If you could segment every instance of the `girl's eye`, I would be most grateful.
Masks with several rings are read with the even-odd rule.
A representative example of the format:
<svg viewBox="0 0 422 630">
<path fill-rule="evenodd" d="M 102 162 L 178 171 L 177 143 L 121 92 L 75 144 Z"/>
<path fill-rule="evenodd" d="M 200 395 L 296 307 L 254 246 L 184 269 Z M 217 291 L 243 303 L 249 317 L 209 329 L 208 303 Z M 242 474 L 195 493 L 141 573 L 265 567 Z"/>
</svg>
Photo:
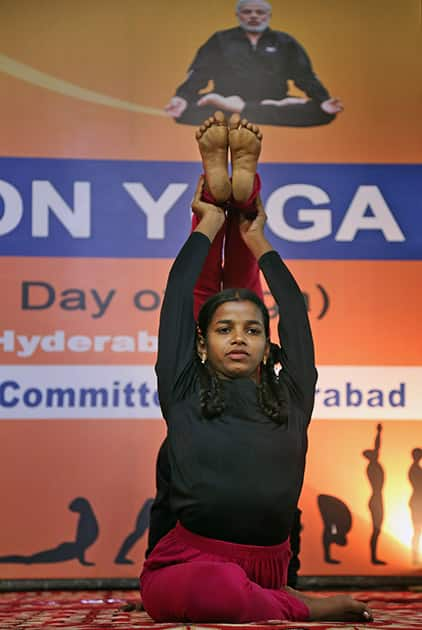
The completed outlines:
<svg viewBox="0 0 422 630">
<path fill-rule="evenodd" d="M 221 334 L 225 334 L 229 332 L 229 328 L 227 327 L 222 327 L 217 329 L 217 332 Z"/>
<path fill-rule="evenodd" d="M 249 328 L 248 331 L 250 334 L 255 335 L 260 334 L 260 329 L 256 328 Z"/>
</svg>

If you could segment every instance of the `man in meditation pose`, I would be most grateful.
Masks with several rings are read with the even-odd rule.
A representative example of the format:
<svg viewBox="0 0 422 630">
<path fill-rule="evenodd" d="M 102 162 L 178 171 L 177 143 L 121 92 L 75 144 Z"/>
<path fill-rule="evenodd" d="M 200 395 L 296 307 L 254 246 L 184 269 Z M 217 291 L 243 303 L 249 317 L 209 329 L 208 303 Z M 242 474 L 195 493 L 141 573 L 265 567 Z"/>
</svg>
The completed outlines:
<svg viewBox="0 0 422 630">
<path fill-rule="evenodd" d="M 198 125 L 217 108 L 227 113 L 237 113 L 259 124 L 302 127 L 329 124 L 343 108 L 339 98 L 331 98 L 327 90 L 314 73 L 309 57 L 301 45 L 289 34 L 269 28 L 271 5 L 265 0 L 238 0 L 236 10 L 239 26 L 231 29 L 216 32 L 198 51 L 189 69 L 187 80 L 177 88 L 175 95 L 165 108 L 168 115 L 174 118 L 177 123 Z M 290 96 L 287 89 L 289 79 L 307 96 L 303 97 Z M 210 81 L 214 84 L 212 91 L 204 93 Z"/>
</svg>

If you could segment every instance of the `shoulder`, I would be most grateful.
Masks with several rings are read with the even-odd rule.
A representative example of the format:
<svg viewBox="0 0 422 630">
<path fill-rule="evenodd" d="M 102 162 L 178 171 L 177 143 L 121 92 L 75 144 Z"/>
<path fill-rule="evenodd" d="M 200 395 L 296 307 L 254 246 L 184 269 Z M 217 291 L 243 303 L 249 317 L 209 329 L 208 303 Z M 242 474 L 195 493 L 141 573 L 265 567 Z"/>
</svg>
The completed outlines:
<svg viewBox="0 0 422 630">
<path fill-rule="evenodd" d="M 218 31 L 211 37 L 215 37 L 221 41 L 230 40 L 240 37 L 244 38 L 244 34 L 243 30 L 239 27 L 234 27 L 232 28 Z"/>
<path fill-rule="evenodd" d="M 276 39 L 279 44 L 289 46 L 301 46 L 297 39 L 288 33 L 283 31 L 275 30 L 269 28 L 265 33 Z"/>
</svg>

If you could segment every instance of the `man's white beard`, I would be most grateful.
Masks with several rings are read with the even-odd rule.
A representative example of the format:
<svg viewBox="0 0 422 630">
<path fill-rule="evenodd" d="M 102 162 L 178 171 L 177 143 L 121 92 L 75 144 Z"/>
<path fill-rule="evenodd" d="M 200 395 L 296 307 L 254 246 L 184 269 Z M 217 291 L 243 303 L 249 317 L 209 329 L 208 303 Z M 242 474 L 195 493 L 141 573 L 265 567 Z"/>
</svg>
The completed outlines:
<svg viewBox="0 0 422 630">
<path fill-rule="evenodd" d="M 256 33 L 260 33 L 267 29 L 270 19 L 269 17 L 267 20 L 259 25 L 254 26 L 250 26 L 246 25 L 239 21 L 239 26 L 244 30 L 247 32 Z"/>
</svg>

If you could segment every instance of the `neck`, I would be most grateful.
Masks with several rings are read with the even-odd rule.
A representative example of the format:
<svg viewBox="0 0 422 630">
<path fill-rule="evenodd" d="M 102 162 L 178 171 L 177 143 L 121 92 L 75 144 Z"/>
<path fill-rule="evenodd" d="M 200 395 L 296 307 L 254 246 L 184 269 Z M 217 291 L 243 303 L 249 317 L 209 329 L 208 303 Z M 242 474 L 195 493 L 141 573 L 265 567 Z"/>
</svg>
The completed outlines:
<svg viewBox="0 0 422 630">
<path fill-rule="evenodd" d="M 225 374 L 215 369 L 215 374 L 220 380 L 227 381 L 233 381 L 246 378 L 258 385 L 260 384 L 261 378 L 259 370 L 256 370 L 253 374 L 245 375 L 239 375 L 233 376 Z"/>
<path fill-rule="evenodd" d="M 259 40 L 262 35 L 262 33 L 248 32 L 246 32 L 246 35 L 248 39 L 254 47 L 256 46 Z"/>
</svg>

